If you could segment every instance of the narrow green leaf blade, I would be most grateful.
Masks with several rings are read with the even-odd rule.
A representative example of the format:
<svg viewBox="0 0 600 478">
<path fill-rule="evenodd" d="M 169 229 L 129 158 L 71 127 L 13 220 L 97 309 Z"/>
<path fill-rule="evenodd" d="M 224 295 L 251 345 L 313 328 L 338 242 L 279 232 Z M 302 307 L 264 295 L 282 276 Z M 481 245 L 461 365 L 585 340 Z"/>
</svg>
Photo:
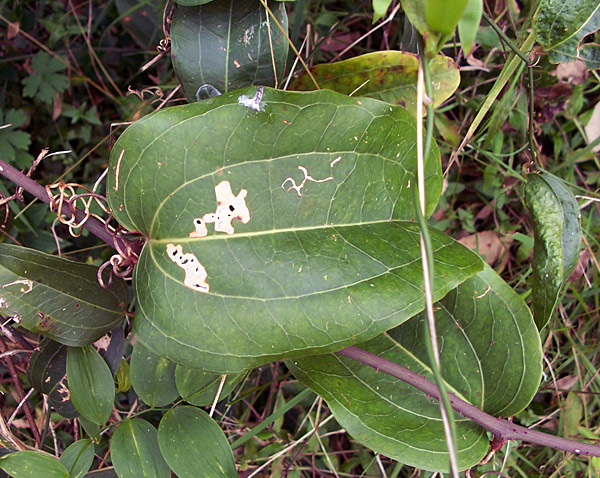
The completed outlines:
<svg viewBox="0 0 600 478">
<path fill-rule="evenodd" d="M 414 210 L 410 185 L 416 169 L 414 120 L 405 109 L 367 98 L 355 99 L 329 91 L 294 93 L 264 89 L 264 112 L 240 104 L 240 92 L 160 112 L 134 123 L 120 138 L 113 151 L 108 187 L 109 201 L 118 221 L 129 229 L 140 231 L 148 239 L 133 275 L 138 302 L 135 330 L 140 341 L 159 355 L 186 366 L 216 373 L 235 373 L 279 358 L 310 353 L 323 353 L 369 339 L 422 311 L 423 301 L 418 228 L 411 222 Z M 432 231 L 436 262 L 436 300 L 482 268 L 481 259 L 445 235 Z M 428 212 L 432 211 L 439 197 L 441 182 L 439 153 L 435 145 L 426 164 Z M 215 232 L 212 223 L 203 224 L 217 208 L 224 218 L 230 205 L 243 220 L 232 219 L 230 234 Z M 222 186 L 231 189 L 224 200 Z"/>
<path fill-rule="evenodd" d="M 64 451 L 59 460 L 65 467 L 68 470 L 70 478 L 82 478 L 90 469 L 93 463 L 95 450 L 93 443 L 90 439 L 82 439 L 73 443 Z"/>
<path fill-rule="evenodd" d="M 47 395 L 51 404 L 57 412 L 66 418 L 74 418 L 79 415 L 73 406 L 70 397 L 67 381 L 66 361 L 67 359 L 67 347 L 49 339 L 45 338 L 40 343 L 38 348 L 32 353 L 27 371 L 27 377 L 32 386 L 38 391 Z"/>
<path fill-rule="evenodd" d="M 462 49 L 467 56 L 470 52 L 476 37 L 481 21 L 483 9 L 483 0 L 469 0 L 463 14 L 458 23 L 458 30 Z"/>
<path fill-rule="evenodd" d="M 136 418 L 123 421 L 115 431 L 111 440 L 111 458 L 118 478 L 137 478 L 141 476 L 145 478 L 169 478 L 171 474 L 170 469 L 161 454 L 158 442 L 158 432 L 152 425 L 143 419 Z"/>
<path fill-rule="evenodd" d="M 98 284 L 97 277 L 98 267 L 75 262 L 30 249 L 7 244 L 0 244 L 0 312 L 4 315 L 11 316 L 25 328 L 43 335 L 63 344 L 71 346 L 80 346 L 90 344 L 123 322 L 128 297 L 128 288 L 124 281 L 116 277 L 109 289 L 104 289 Z"/>
<path fill-rule="evenodd" d="M 0 458 L 0 468 L 14 478 L 71 478 L 64 465 L 56 458 L 45 453 L 34 451 L 18 451 L 20 452 L 11 453 Z"/>
<path fill-rule="evenodd" d="M 487 265 L 482 272 L 466 281 L 436 304 L 436 316 L 443 374 L 450 390 L 487 412 L 496 415 L 508 416 L 518 412 L 530 402 L 537 390 L 541 376 L 541 342 L 530 312 L 523 300 Z M 438 403 L 412 387 L 376 370 L 335 354 L 297 358 L 286 362 L 296 377 L 326 399 L 338 422 L 357 440 L 376 451 L 411 466 L 432 471 L 447 471 L 448 458 Z M 424 313 L 364 344 L 360 347 L 432 379 L 425 348 Z M 485 431 L 465 418 L 457 416 L 457 457 L 461 470 L 476 465 L 488 451 L 489 443 Z"/>
<path fill-rule="evenodd" d="M 188 100 L 195 101 L 214 95 L 214 89 L 221 93 L 252 85 L 274 86 L 285 70 L 289 44 L 287 40 L 272 18 L 268 18 L 265 9 L 258 0 L 247 0 L 243 2 L 232 0 L 215 0 L 203 6 L 178 6 L 173 16 L 171 31 L 173 65 Z M 278 21 L 287 33 L 287 13 L 283 4 L 270 7 Z"/>
<path fill-rule="evenodd" d="M 158 356 L 138 341 L 135 345 L 133 351 L 130 364 L 130 375 L 133 387 L 138 396 L 147 404 L 152 407 L 160 407 L 168 404 L 175 400 L 178 396 L 178 392 L 175 384 L 175 370 L 176 364 L 165 358 Z"/>
<path fill-rule="evenodd" d="M 115 394 L 114 380 L 107 364 L 92 346 L 85 347 L 69 347 L 67 355 L 67 373 L 72 404 L 83 417 L 96 424 L 101 425 L 107 421 L 112 411 Z"/>
<path fill-rule="evenodd" d="M 363 55 L 335 63 L 318 65 L 311 69 L 311 73 L 316 79 L 320 87 L 330 89 L 347 95 L 371 97 L 390 103 L 404 106 L 416 116 L 416 90 L 418 63 L 418 55 L 401 51 L 383 51 Z M 433 90 L 433 103 L 436 107 L 449 98 L 459 85 L 460 77 L 458 67 L 452 59 L 443 55 L 438 55 L 430 61 L 430 71 Z M 308 74 L 304 73 L 295 80 L 289 89 L 299 91 L 307 91 L 314 90 L 315 86 Z"/>
<path fill-rule="evenodd" d="M 207 478 L 233 478 L 238 476 L 235 466 L 232 450 L 222 430 L 208 414 L 202 410 L 191 406 L 181 406 L 172 409 L 165 414 L 160 423 L 158 433 L 158 439 L 161 451 L 166 461 L 179 478 L 196 478 L 200 476 Z"/>
<path fill-rule="evenodd" d="M 561 288 L 577 263 L 582 233 L 580 223 L 578 205 L 572 193 L 560 179 L 546 172 L 528 175 L 525 187 L 525 201 L 532 218 L 534 227 L 534 251 L 532 263 L 532 308 L 536 323 L 539 329 L 543 328 L 551 317 L 557 302 Z"/>
</svg>

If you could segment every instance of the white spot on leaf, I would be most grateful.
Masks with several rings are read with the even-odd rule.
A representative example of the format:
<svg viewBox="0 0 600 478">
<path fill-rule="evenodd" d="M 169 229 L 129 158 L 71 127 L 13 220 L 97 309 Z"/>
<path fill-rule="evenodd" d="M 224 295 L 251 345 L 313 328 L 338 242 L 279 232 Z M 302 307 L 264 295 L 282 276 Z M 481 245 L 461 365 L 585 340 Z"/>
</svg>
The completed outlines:
<svg viewBox="0 0 600 478">
<path fill-rule="evenodd" d="M 205 269 L 193 253 L 183 253 L 182 246 L 169 243 L 166 247 L 169 258 L 185 271 L 184 285 L 189 288 L 196 291 L 205 293 L 209 293 L 209 286 L 206 282 L 207 274 Z"/>
<path fill-rule="evenodd" d="M 2 285 L 2 289 L 10 286 L 19 284 L 23 285 L 27 286 L 25 287 L 27 288 L 23 287 L 20 288 L 20 292 L 25 294 L 29 292 L 33 289 L 33 283 L 31 280 L 25 279 L 19 279 L 21 280 L 16 280 L 12 282 Z"/>
<path fill-rule="evenodd" d="M 281 187 L 285 189 L 286 183 L 290 182 L 291 186 L 285 190 L 287 191 L 294 189 L 297 193 L 300 198 L 302 195 L 302 191 L 307 181 L 316 183 L 320 183 L 333 180 L 333 176 L 318 180 L 308 174 L 308 172 L 306 168 L 302 166 L 298 166 L 298 169 L 303 172 L 304 177 L 301 183 L 297 184 L 295 180 L 291 177 L 287 177 L 282 183 Z M 333 168 L 342 158 L 341 154 L 330 162 L 330 168 Z"/>
<path fill-rule="evenodd" d="M 293 178 L 287 177 L 282 184 L 281 187 L 285 189 L 286 182 L 292 183 L 290 187 L 285 190 L 290 192 L 291 188 L 295 190 L 300 198 L 302 195 L 302 190 L 308 180 L 315 183 L 320 183 L 328 181 L 333 180 L 332 176 L 326 177 L 328 178 L 318 180 L 309 175 L 307 169 L 302 166 L 298 166 L 298 169 L 304 173 L 304 177 L 301 183 L 297 184 Z"/>
<path fill-rule="evenodd" d="M 215 188 L 215 194 L 217 202 L 217 207 L 214 213 L 205 214 L 202 218 L 194 218 L 194 225 L 195 229 L 188 237 L 196 238 L 205 237 L 208 233 L 206 224 L 211 223 L 215 224 L 215 232 L 224 232 L 231 235 L 235 232 L 232 222 L 235 218 L 245 224 L 250 221 L 250 213 L 245 201 L 248 191 L 242 188 L 236 197 L 233 193 L 229 181 L 221 181 Z"/>
<path fill-rule="evenodd" d="M 266 103 L 262 102 L 263 94 L 263 87 L 262 85 L 258 87 L 254 97 L 249 97 L 245 95 L 238 96 L 238 104 L 245 106 L 253 110 L 258 111 L 263 111 Z"/>
</svg>

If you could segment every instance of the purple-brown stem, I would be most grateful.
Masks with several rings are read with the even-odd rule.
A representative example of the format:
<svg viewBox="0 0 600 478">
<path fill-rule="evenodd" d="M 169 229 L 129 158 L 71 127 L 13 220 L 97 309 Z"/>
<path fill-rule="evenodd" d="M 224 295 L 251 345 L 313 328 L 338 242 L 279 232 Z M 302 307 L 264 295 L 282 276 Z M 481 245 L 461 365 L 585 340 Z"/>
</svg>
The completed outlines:
<svg viewBox="0 0 600 478">
<path fill-rule="evenodd" d="M 461 415 L 468 418 L 494 434 L 494 436 L 502 440 L 519 440 L 538 445 L 565 451 L 580 455 L 596 456 L 600 458 L 600 446 L 554 436 L 517 425 L 507 420 L 494 417 L 480 410 L 476 407 L 461 399 L 452 393 L 447 393 L 453 409 Z M 440 396 L 437 386 L 432 382 L 416 373 L 409 370 L 397 364 L 357 347 L 351 346 L 336 353 L 364 364 L 397 378 L 410 385 L 439 400 Z"/>
<path fill-rule="evenodd" d="M 104 242 L 118 251 L 123 251 L 132 250 L 139 253 L 140 246 L 137 241 L 131 241 L 112 233 L 106 229 L 105 224 L 93 217 L 88 217 L 83 226 L 93 234 Z M 45 203 L 49 205 L 50 199 L 45 188 L 12 166 L 0 159 L 0 174 L 15 184 Z M 75 214 L 78 224 L 85 219 L 85 212 L 76 209 Z M 61 212 L 66 218 L 71 218 L 71 212 L 67 204 L 63 204 Z"/>
</svg>

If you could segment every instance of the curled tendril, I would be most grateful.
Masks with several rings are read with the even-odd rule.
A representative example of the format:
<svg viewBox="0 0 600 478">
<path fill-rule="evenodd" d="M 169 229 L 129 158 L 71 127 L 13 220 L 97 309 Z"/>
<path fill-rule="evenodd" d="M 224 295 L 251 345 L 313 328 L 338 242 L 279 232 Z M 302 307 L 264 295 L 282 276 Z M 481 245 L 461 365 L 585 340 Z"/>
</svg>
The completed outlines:
<svg viewBox="0 0 600 478">
<path fill-rule="evenodd" d="M 81 235 L 82 228 L 88 219 L 92 217 L 104 224 L 105 230 L 115 238 L 114 245 L 118 252 L 99 268 L 97 275 L 98 283 L 104 288 L 110 288 L 114 276 L 129 280 L 139 254 L 133 249 L 129 240 L 118 240 L 124 238 L 124 229 L 120 226 L 113 228 L 109 224 L 113 216 L 106 204 L 106 197 L 94 191 L 104 176 L 103 174 L 96 183 L 93 189 L 74 183 L 66 183 L 62 181 L 45 186 L 50 202 L 50 209 L 57 214 L 57 220 L 69 227 L 69 232 L 74 238 Z M 90 208 L 94 202 L 108 215 L 107 220 L 91 212 Z M 104 270 L 110 267 L 110 271 L 107 281 L 103 278 Z M 75 213 L 79 210 L 83 212 L 83 216 L 78 220 Z M 82 189 L 83 193 L 76 191 Z M 68 209 L 68 214 L 64 209 Z"/>
<path fill-rule="evenodd" d="M 61 180 L 60 182 L 44 186 L 50 200 L 50 208 L 52 212 L 56 213 L 59 221 L 63 224 L 68 226 L 70 234 L 74 237 L 79 237 L 81 234 L 81 229 L 88 219 L 93 217 L 104 223 L 100 216 L 93 214 L 90 210 L 93 201 L 95 201 L 105 213 L 110 213 L 108 208 L 105 204 L 107 199 L 102 195 L 97 193 L 84 186 L 74 183 L 65 183 Z M 84 213 L 84 217 L 78 221 L 76 217 L 76 212 L 78 208 L 78 203 L 83 203 L 81 209 Z M 69 212 L 68 216 L 62 211 L 65 205 Z M 84 189 L 85 193 L 77 193 L 76 188 Z M 55 195 L 52 190 L 59 190 Z"/>
<path fill-rule="evenodd" d="M 0 228 L 4 228 L 8 222 L 10 210 L 9 207 L 9 201 L 4 201 L 6 200 L 6 196 L 2 193 L 0 191 L 0 203 L 2 208 L 3 206 L 4 210 L 4 217 L 1 223 L 0 224 Z"/>
</svg>

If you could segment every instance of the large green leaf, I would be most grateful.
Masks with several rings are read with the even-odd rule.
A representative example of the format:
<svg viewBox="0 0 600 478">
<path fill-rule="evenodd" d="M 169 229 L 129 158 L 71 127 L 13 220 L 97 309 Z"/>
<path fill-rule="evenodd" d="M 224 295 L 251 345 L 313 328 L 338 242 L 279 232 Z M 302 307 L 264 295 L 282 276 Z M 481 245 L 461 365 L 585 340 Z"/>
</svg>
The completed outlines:
<svg viewBox="0 0 600 478">
<path fill-rule="evenodd" d="M 246 0 L 242 2 L 231 0 L 215 0 L 203 6 L 179 6 L 174 13 L 171 30 L 173 64 L 186 96 L 191 101 L 202 99 L 204 92 L 214 89 L 223 93 L 239 88 L 254 85 L 274 86 L 277 78 L 284 74 L 288 51 L 288 44 L 287 40 L 272 18 L 268 20 L 266 11 L 259 0 Z M 287 31 L 287 16 L 284 4 L 271 7 L 279 23 Z M 273 68 L 275 62 L 275 73 Z"/>
<path fill-rule="evenodd" d="M 506 416 L 517 413 L 528 404 L 537 390 L 541 376 L 542 353 L 540 339 L 529 310 L 523 300 L 487 265 L 482 272 L 466 281 L 435 305 L 443 375 L 451 390 L 490 414 Z M 448 459 L 438 403 L 411 386 L 367 366 L 335 354 L 299 358 L 287 361 L 288 366 L 299 379 L 326 399 L 338 422 L 357 440 L 376 451 L 406 464 L 428 470 L 447 471 Z M 432 379 L 425 349 L 424 313 L 400 326 L 381 335 L 360 347 Z M 457 416 L 457 457 L 461 468 L 467 468 L 478 463 L 488 450 L 489 444 L 486 431 L 464 418 Z"/>
<path fill-rule="evenodd" d="M 560 1 L 550 0 L 542 0 L 537 14 L 534 20 L 534 31 L 537 41 L 549 54 L 549 58 L 553 63 L 568 62 L 579 59 L 588 60 L 589 52 L 581 54 L 580 43 L 585 36 L 596 31 L 600 28 L 600 3 L 596 0 L 568 0 Z M 596 63 L 592 62 L 589 66 L 593 68 Z"/>
<path fill-rule="evenodd" d="M 112 411 L 115 394 L 114 380 L 107 364 L 92 346 L 85 347 L 69 347 L 67 355 L 67 372 L 69 383 L 70 396 L 73 404 L 79 413 L 94 424 L 101 425 L 107 421 Z"/>
<path fill-rule="evenodd" d="M 123 421 L 116 430 L 111 441 L 111 458 L 117 474 L 119 478 L 169 478 L 171 474 L 170 469 L 161 454 L 159 447 L 157 430 L 149 423 L 142 419 L 136 418 Z"/>
<path fill-rule="evenodd" d="M 64 465 L 56 457 L 37 451 L 18 451 L 20 452 L 11 453 L 0 458 L 0 469 L 5 470 L 12 478 L 71 478 Z"/>
<path fill-rule="evenodd" d="M 97 282 L 97 267 L 71 261 L 30 249 L 7 244 L 0 244 L 0 311 L 3 315 L 10 316 L 24 328 L 39 333 L 65 345 L 78 346 L 90 344 L 112 329 L 121 324 L 125 316 L 125 309 L 128 299 L 128 288 L 124 281 L 116 277 L 110 289 L 104 289 Z"/>
<path fill-rule="evenodd" d="M 158 356 L 138 341 L 135 345 L 131 359 L 130 375 L 133 387 L 138 396 L 147 404 L 153 407 L 159 407 L 164 406 L 170 403 L 179 396 L 175 383 L 175 370 L 176 364 L 163 357 Z"/>
<path fill-rule="evenodd" d="M 560 290 L 577 263 L 582 233 L 579 218 L 579 207 L 572 193 L 560 179 L 550 173 L 528 174 L 525 189 L 525 201 L 533 220 L 534 230 L 534 251 L 532 265 L 532 310 L 539 329 L 543 328 L 551 317 L 559 297 Z"/>
<path fill-rule="evenodd" d="M 416 95 L 417 73 L 419 61 L 418 56 L 412 53 L 400 51 L 383 51 L 370 53 L 335 63 L 318 65 L 310 70 L 321 88 L 327 88 L 349 95 L 372 97 L 389 103 L 403 105 L 416 115 Z M 439 54 L 430 61 L 431 80 L 433 88 L 433 105 L 437 106 L 450 97 L 459 85 L 460 77 L 458 67 L 452 59 Z M 309 75 L 305 72 L 291 86 L 291 90 L 304 91 L 316 89 Z"/>
<path fill-rule="evenodd" d="M 423 308 L 422 278 L 418 227 L 410 221 L 414 209 L 410 186 L 416 166 L 414 120 L 405 109 L 367 98 L 355 99 L 329 91 L 294 93 L 264 89 L 264 112 L 238 104 L 240 92 L 156 113 L 133 124 L 122 135 L 112 151 L 108 188 L 110 204 L 118 221 L 128 229 L 140 231 L 147 240 L 134 273 L 137 302 L 135 329 L 139 339 L 156 353 L 191 368 L 220 373 L 233 373 L 283 357 L 332 351 L 371 338 L 413 316 Z M 436 301 L 483 267 L 478 257 L 442 233 L 431 231 L 436 258 Z M 196 221 L 217 209 L 216 193 L 222 200 L 216 215 L 228 213 L 228 204 L 247 222 L 233 220 L 231 234 L 218 233 L 198 237 L 207 224 Z M 439 197 L 441 182 L 439 152 L 435 146 L 426 164 L 428 212 L 432 211 Z M 237 199 L 225 194 L 229 184 Z"/>
<path fill-rule="evenodd" d="M 49 339 L 43 339 L 40 343 L 38 348 L 32 353 L 27 371 L 27 376 L 30 383 L 36 390 L 47 395 L 50 403 L 59 414 L 66 418 L 74 418 L 79 415 L 72 404 L 67 383 L 66 361 L 67 357 L 67 347 Z"/>
<path fill-rule="evenodd" d="M 168 411 L 160 422 L 158 433 L 158 440 L 161 451 L 166 461 L 179 478 L 237 478 L 238 474 L 235 467 L 233 454 L 230 446 L 222 430 L 208 414 L 201 409 L 189 406 L 179 406 Z"/>
</svg>

